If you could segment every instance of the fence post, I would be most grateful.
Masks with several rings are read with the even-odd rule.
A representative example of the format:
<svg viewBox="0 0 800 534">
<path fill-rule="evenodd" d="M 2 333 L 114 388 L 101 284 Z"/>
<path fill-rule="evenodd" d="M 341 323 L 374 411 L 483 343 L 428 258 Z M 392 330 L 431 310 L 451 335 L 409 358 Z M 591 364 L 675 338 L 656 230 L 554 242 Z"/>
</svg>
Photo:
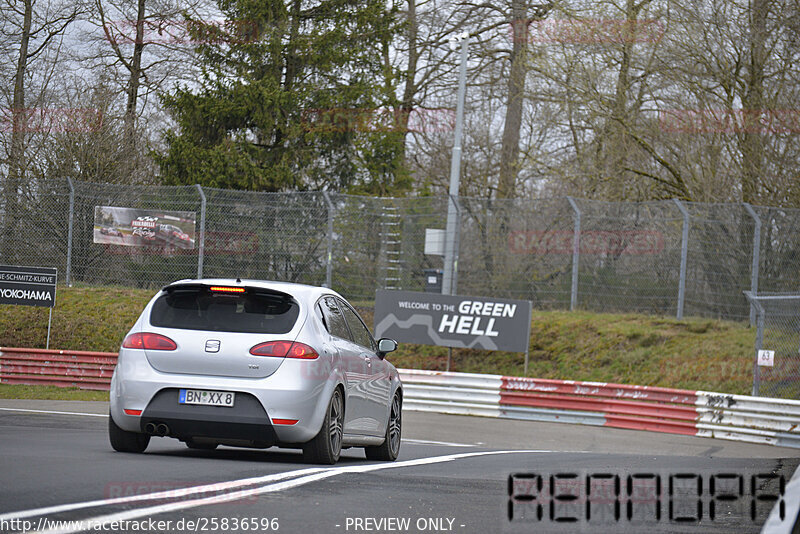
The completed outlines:
<svg viewBox="0 0 800 534">
<path fill-rule="evenodd" d="M 203 277 L 204 250 L 205 246 L 205 233 L 206 211 L 206 197 L 200 184 L 195 184 L 201 199 L 200 231 L 199 234 L 198 257 L 197 278 L 199 279 Z"/>
<path fill-rule="evenodd" d="M 74 185 L 70 177 L 67 177 L 67 181 L 70 189 L 68 222 L 67 251 L 66 265 L 65 278 L 65 282 L 68 287 L 71 287 L 71 272 L 72 250 L 73 236 L 74 214 L 74 204 L 75 192 Z"/>
<path fill-rule="evenodd" d="M 758 294 L 758 281 L 759 273 L 760 251 L 760 238 L 762 223 L 758 215 L 749 203 L 743 203 L 745 209 L 755 222 L 753 245 L 753 249 L 751 275 L 751 291 L 754 296 Z M 751 327 L 755 325 L 756 309 L 751 301 L 750 318 L 750 323 Z"/>
<path fill-rule="evenodd" d="M 581 213 L 581 211 L 572 197 L 567 196 L 567 199 L 571 206 L 575 214 L 574 225 L 574 230 L 572 248 L 572 265 L 571 288 L 570 311 L 574 311 L 577 307 L 578 291 L 579 260 L 580 252 Z"/>
<path fill-rule="evenodd" d="M 332 287 L 332 263 L 333 241 L 334 206 L 327 191 L 323 191 L 323 196 L 328 208 L 327 219 L 327 253 L 326 276 L 325 285 L 328 289 Z"/>
<path fill-rule="evenodd" d="M 448 203 L 447 218 L 445 236 L 445 250 L 442 294 L 451 295 L 457 294 L 457 272 L 459 237 L 461 221 L 460 212 L 460 207 L 456 188 L 455 193 L 451 181 L 451 190 L 448 196 Z"/>
<path fill-rule="evenodd" d="M 679 199 L 672 199 L 683 215 L 682 248 L 679 281 L 679 286 L 677 312 L 677 319 L 682 319 L 684 312 L 686 278 L 688 251 L 688 242 L 689 234 L 690 216 L 688 211 Z"/>
<path fill-rule="evenodd" d="M 759 352 L 763 347 L 763 343 L 765 323 L 765 311 L 758 299 L 755 293 L 748 291 L 744 291 L 745 296 L 757 313 L 757 328 L 755 348 L 755 353 L 753 362 L 753 377 L 752 396 L 759 396 L 760 382 L 760 369 L 758 363 L 758 356 Z"/>
</svg>

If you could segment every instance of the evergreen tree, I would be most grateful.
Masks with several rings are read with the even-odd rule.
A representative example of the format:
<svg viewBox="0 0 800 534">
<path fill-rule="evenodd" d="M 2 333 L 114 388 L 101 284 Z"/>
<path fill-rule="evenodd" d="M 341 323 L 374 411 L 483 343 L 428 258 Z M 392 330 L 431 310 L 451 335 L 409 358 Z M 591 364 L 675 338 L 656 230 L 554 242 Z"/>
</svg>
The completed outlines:
<svg viewBox="0 0 800 534">
<path fill-rule="evenodd" d="M 333 190 L 379 194 L 398 193 L 410 188 L 410 179 L 402 164 L 403 135 L 389 110 L 397 108 L 396 97 L 390 83 L 396 76 L 386 72 L 385 54 L 398 28 L 396 14 L 384 0 L 219 0 L 219 7 L 229 21 L 225 25 L 191 24 L 203 68 L 196 87 L 183 87 L 164 97 L 164 104 L 178 123 L 178 130 L 166 132 L 167 152 L 156 155 L 165 184 L 200 184 L 215 187 L 270 191 L 328 188 Z"/>
</svg>

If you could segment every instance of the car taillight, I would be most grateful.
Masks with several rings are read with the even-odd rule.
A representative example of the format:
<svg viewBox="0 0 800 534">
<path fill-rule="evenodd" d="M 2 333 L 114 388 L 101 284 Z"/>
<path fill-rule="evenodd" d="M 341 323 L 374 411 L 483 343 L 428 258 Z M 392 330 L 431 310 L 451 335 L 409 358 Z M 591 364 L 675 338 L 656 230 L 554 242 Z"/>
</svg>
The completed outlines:
<svg viewBox="0 0 800 534">
<path fill-rule="evenodd" d="M 172 351 L 177 349 L 177 344 L 171 339 L 163 335 L 152 333 L 134 333 L 126 337 L 122 344 L 122 348 Z"/>
<path fill-rule="evenodd" d="M 213 292 L 232 293 L 244 293 L 246 288 L 238 287 L 216 286 L 212 286 L 208 289 Z"/>
<path fill-rule="evenodd" d="M 287 341 L 271 341 L 256 345 L 249 350 L 250 354 L 257 356 L 267 356 L 282 357 L 300 359 L 314 359 L 318 358 L 318 353 L 311 347 L 303 343 Z"/>
</svg>

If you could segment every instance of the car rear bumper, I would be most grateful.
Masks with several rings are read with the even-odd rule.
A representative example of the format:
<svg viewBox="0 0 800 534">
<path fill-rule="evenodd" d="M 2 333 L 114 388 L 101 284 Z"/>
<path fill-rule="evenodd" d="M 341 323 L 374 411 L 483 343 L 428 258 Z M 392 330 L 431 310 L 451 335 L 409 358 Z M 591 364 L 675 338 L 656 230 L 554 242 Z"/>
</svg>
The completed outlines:
<svg viewBox="0 0 800 534">
<path fill-rule="evenodd" d="M 276 444 L 301 444 L 313 438 L 320 430 L 328 403 L 335 387 L 342 382 L 335 373 L 323 378 L 308 378 L 313 375 L 305 367 L 312 362 L 301 360 L 286 360 L 275 373 L 265 378 L 236 378 L 159 372 L 151 367 L 142 350 L 122 349 L 112 379 L 110 397 L 111 414 L 118 427 L 131 432 L 143 432 L 148 422 L 162 422 L 170 428 L 168 435 L 182 439 L 197 437 L 269 441 Z M 236 394 L 234 408 L 178 404 L 178 389 L 191 389 L 232 392 Z M 295 424 L 273 424 L 274 419 L 297 420 Z"/>
<path fill-rule="evenodd" d="M 230 407 L 184 404 L 178 402 L 179 389 L 167 388 L 159 391 L 149 403 L 140 418 L 140 430 L 145 433 L 149 424 L 156 426 L 163 424 L 168 429 L 167 436 L 185 440 L 196 438 L 211 438 L 225 440 L 249 440 L 258 442 L 266 446 L 274 445 L 278 439 L 270 419 L 260 402 L 252 395 L 240 392 L 236 397 L 234 406 Z"/>
</svg>

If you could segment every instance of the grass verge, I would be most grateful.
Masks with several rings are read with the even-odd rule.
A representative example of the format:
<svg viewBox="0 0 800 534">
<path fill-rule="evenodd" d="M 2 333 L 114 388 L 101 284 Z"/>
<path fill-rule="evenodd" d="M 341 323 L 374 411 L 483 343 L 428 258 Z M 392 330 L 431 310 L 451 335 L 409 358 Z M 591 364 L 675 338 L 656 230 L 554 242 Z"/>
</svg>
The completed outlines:
<svg viewBox="0 0 800 534">
<path fill-rule="evenodd" d="M 749 394 L 752 382 L 752 361 L 756 331 L 741 323 L 693 318 L 678 321 L 673 318 L 633 314 L 600 314 L 587 312 L 534 311 L 531 332 L 528 377 L 596 381 Z M 154 291 L 111 287 L 59 287 L 53 321 L 50 346 L 54 348 L 114 352 Z M 0 346 L 44 347 L 47 333 L 47 309 L 21 306 L 0 306 Z M 524 354 L 453 349 L 451 371 L 523 376 Z M 447 364 L 448 348 L 402 344 L 389 358 L 397 367 L 444 370 Z M 47 388 L 49 392 L 6 390 L 2 385 L 0 395 L 56 395 L 60 388 Z M 367 324 L 372 324 L 372 309 L 359 307 Z M 36 398 L 69 398 L 60 396 Z"/>
<path fill-rule="evenodd" d="M 36 386 L 20 385 L 0 384 L 0 399 L 33 399 L 56 400 L 106 401 L 108 401 L 109 395 L 108 391 L 81 390 L 76 388 L 63 388 L 52 386 Z"/>
</svg>

